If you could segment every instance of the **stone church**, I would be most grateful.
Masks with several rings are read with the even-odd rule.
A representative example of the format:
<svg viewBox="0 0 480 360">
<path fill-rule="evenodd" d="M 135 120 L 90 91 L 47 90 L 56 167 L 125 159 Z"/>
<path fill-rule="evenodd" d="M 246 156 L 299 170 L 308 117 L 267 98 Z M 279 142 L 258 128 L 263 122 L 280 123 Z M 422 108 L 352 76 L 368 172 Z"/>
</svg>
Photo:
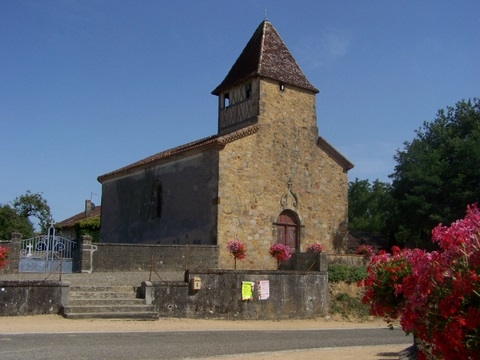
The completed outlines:
<svg viewBox="0 0 480 360">
<path fill-rule="evenodd" d="M 319 91 L 308 81 L 276 30 L 268 20 L 261 23 L 224 79 L 212 92 L 218 99 L 218 133 L 162 152 L 98 177 L 102 187 L 101 229 L 100 238 L 102 243 L 179 244 L 218 245 L 219 268 L 231 268 L 232 258 L 226 249 L 227 242 L 234 239 L 242 241 L 247 247 L 247 258 L 237 263 L 237 269 L 271 269 L 277 266 L 269 254 L 269 247 L 276 242 L 287 244 L 295 251 L 305 251 L 307 244 L 322 243 L 328 252 L 343 252 L 347 236 L 348 194 L 348 171 L 354 166 L 318 134 L 316 115 L 316 95 Z"/>
</svg>

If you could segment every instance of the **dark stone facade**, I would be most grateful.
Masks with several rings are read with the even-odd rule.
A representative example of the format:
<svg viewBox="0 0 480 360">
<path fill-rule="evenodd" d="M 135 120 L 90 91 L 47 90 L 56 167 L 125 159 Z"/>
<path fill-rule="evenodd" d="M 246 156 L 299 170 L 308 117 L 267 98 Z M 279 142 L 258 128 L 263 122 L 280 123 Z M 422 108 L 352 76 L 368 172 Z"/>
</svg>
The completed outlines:
<svg viewBox="0 0 480 360">
<path fill-rule="evenodd" d="M 102 204 L 100 237 L 102 242 L 115 243 L 160 244 L 196 244 L 209 245 L 216 244 L 216 201 L 218 182 L 218 151 L 208 150 L 178 160 L 174 162 L 159 163 L 144 170 L 135 172 L 131 175 L 104 181 L 102 185 Z"/>
<path fill-rule="evenodd" d="M 187 268 L 215 269 L 218 265 L 218 250 L 217 246 L 201 245 L 190 246 L 174 245 L 122 244 L 96 244 L 96 250 L 93 254 L 92 261 L 92 271 L 97 272 L 122 271 L 149 271 L 151 264 L 155 270 L 183 271 Z M 89 255 L 84 254 L 85 257 Z M 84 271 L 88 269 L 81 269 Z"/>
</svg>

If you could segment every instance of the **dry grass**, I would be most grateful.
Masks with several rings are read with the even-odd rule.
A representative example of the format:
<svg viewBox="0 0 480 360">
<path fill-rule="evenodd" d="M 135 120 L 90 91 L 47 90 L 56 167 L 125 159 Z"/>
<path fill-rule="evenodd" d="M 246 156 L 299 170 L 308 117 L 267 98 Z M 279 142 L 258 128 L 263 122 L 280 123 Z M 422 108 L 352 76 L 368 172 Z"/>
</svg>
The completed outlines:
<svg viewBox="0 0 480 360">
<path fill-rule="evenodd" d="M 358 285 L 344 282 L 340 282 L 338 283 L 329 283 L 330 308 L 329 311 L 332 318 L 336 319 L 354 321 L 364 321 L 369 320 L 372 318 L 369 313 L 368 306 L 363 304 L 361 300 L 363 295 L 363 288 L 356 286 Z"/>
</svg>

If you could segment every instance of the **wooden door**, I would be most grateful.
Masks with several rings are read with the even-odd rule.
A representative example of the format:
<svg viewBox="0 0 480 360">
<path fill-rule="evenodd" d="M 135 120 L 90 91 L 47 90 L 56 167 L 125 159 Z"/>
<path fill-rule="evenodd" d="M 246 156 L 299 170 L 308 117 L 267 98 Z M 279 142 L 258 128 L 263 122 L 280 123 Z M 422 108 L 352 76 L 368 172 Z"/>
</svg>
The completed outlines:
<svg viewBox="0 0 480 360">
<path fill-rule="evenodd" d="M 299 247 L 298 230 L 298 219 L 295 213 L 291 211 L 285 209 L 279 216 L 276 224 L 277 226 L 277 242 L 289 246 L 292 252 L 296 251 Z"/>
</svg>

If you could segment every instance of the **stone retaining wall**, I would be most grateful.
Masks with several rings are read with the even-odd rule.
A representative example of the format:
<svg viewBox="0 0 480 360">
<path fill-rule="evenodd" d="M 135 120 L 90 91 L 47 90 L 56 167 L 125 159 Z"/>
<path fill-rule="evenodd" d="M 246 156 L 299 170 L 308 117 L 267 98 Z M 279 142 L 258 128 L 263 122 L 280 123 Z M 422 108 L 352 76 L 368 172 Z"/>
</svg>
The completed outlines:
<svg viewBox="0 0 480 360">
<path fill-rule="evenodd" d="M 273 271 L 233 270 L 208 270 L 204 271 L 190 271 L 186 273 L 186 283 L 158 282 L 144 283 L 143 287 L 147 298 L 156 305 L 161 317 L 255 320 L 267 319 L 271 320 L 312 318 L 326 315 L 328 308 L 328 277 L 326 272 Z M 254 284 L 252 300 L 242 300 L 242 282 L 250 282 Z M 259 281 L 267 282 L 269 289 L 267 299 L 259 299 Z M 193 283 L 194 279 L 200 280 L 199 290 L 193 290 Z"/>
<path fill-rule="evenodd" d="M 366 263 L 365 257 L 361 255 L 349 254 L 328 254 L 328 264 L 339 264 L 351 266 L 365 266 L 367 262 Z"/>
<path fill-rule="evenodd" d="M 31 315 L 58 314 L 61 306 L 68 301 L 69 291 L 69 283 L 54 281 L 0 281 L 0 302 L 3 306 L 0 306 L 0 316 L 16 316 Z"/>
</svg>

